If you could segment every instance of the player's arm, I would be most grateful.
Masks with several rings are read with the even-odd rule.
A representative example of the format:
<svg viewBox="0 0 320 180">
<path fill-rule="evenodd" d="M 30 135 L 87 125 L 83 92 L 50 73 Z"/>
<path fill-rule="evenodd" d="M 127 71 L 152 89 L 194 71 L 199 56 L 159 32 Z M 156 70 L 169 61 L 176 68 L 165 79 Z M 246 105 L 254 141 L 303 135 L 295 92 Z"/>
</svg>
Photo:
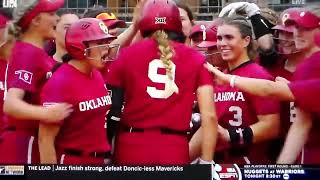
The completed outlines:
<svg viewBox="0 0 320 180">
<path fill-rule="evenodd" d="M 40 123 L 39 128 L 39 135 L 38 133 L 39 138 L 38 140 L 40 156 L 40 160 L 41 164 L 57 164 L 57 159 L 55 147 L 55 139 L 60 129 L 60 125 L 54 124 L 50 124 Z"/>
<path fill-rule="evenodd" d="M 205 86 L 201 86 L 197 89 L 197 93 L 199 108 L 201 116 L 201 133 L 200 138 L 202 135 L 201 146 L 201 154 L 200 158 L 205 161 L 212 161 L 215 150 L 215 148 L 217 140 L 217 128 L 218 126 L 216 114 L 215 107 L 213 99 L 214 99 L 213 91 L 213 87 L 210 85 L 203 85 Z"/>
<path fill-rule="evenodd" d="M 114 40 L 110 43 L 113 44 L 119 44 L 121 48 L 122 47 L 125 47 L 129 45 L 131 44 L 129 43 L 131 43 L 133 39 L 136 35 L 138 31 L 137 27 L 135 27 L 137 26 L 133 24 L 131 25 L 122 33 L 117 37 L 118 38 Z"/>
<path fill-rule="evenodd" d="M 250 129 L 251 127 L 253 133 L 253 137 L 252 139 L 253 143 L 256 143 L 275 138 L 278 136 L 280 128 L 280 115 L 278 114 L 270 114 L 266 115 L 258 115 L 258 122 L 250 126 Z"/>
<path fill-rule="evenodd" d="M 189 143 L 189 156 L 191 161 L 192 161 L 198 158 L 199 156 L 200 158 L 201 152 L 201 145 L 203 138 L 203 130 L 201 126 L 192 137 Z"/>
<path fill-rule="evenodd" d="M 107 85 L 108 90 L 111 90 L 112 94 L 111 98 L 112 102 L 112 104 L 109 112 L 107 115 L 107 137 L 109 142 L 111 143 L 114 136 L 116 135 L 117 131 L 121 116 L 121 112 L 124 101 L 124 92 L 122 88 L 116 87 L 111 85 Z"/>
<path fill-rule="evenodd" d="M 295 98 L 290 89 L 287 83 L 280 81 L 275 81 L 275 82 L 270 80 L 260 79 L 242 77 L 226 74 L 225 74 L 212 66 L 211 67 L 208 63 L 206 66 L 215 76 L 218 81 L 224 84 L 232 84 L 237 88 L 253 95 L 265 97 L 270 97 L 278 99 L 278 100 L 295 101 Z"/>
<path fill-rule="evenodd" d="M 219 126 L 219 143 L 217 149 L 222 150 L 230 148 L 230 145 L 237 145 L 240 143 L 244 143 L 245 145 L 249 145 L 253 143 L 256 143 L 272 139 L 278 136 L 279 132 L 280 124 L 280 115 L 278 114 L 270 114 L 266 115 L 258 115 L 258 122 L 248 127 L 240 128 L 233 127 L 228 129 L 224 129 L 223 127 Z"/>
<path fill-rule="evenodd" d="M 297 108 L 297 118 L 295 122 L 293 122 L 290 128 L 283 148 L 278 158 L 277 163 L 280 164 L 294 164 L 296 160 L 296 159 L 301 151 L 308 138 L 308 136 L 312 126 L 312 119 L 311 115 L 303 111 L 299 108 Z"/>
<path fill-rule="evenodd" d="M 72 111 L 72 106 L 68 104 L 64 103 L 58 104 L 48 107 L 46 107 L 35 105 L 30 104 L 24 101 L 23 99 L 26 93 L 23 89 L 15 88 L 10 88 L 6 96 L 3 109 L 4 113 L 10 116 L 20 120 L 29 119 L 44 121 L 59 121 L 67 117 Z"/>
<path fill-rule="evenodd" d="M 119 44 L 121 48 L 122 47 L 125 47 L 131 44 L 131 43 L 136 36 L 137 36 L 138 32 L 138 25 L 140 17 L 141 10 L 143 7 L 146 1 L 147 0 L 142 0 L 138 2 L 134 10 L 133 17 L 133 21 L 132 19 L 133 24 L 132 24 L 122 33 L 113 41 L 112 40 L 112 44 Z"/>
</svg>

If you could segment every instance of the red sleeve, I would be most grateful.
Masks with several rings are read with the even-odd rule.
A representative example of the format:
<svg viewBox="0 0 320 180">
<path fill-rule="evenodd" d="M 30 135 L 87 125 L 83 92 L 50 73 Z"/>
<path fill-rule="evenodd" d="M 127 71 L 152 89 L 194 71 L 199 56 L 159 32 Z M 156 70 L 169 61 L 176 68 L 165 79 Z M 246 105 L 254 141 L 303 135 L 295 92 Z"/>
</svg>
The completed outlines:
<svg viewBox="0 0 320 180">
<path fill-rule="evenodd" d="M 255 109 L 255 113 L 256 111 L 257 115 L 277 114 L 280 113 L 280 102 L 274 99 L 270 98 L 266 98 L 255 96 L 253 96 L 252 101 L 253 106 Z"/>
<path fill-rule="evenodd" d="M 201 63 L 199 69 L 197 81 L 197 87 L 203 86 L 205 85 L 209 85 L 213 86 L 214 79 L 213 78 L 213 74 L 208 71 L 204 66 L 205 62 L 206 62 L 203 56 L 202 55 L 200 56 L 196 56 L 195 60 L 196 59 L 198 59 Z"/>
<path fill-rule="evenodd" d="M 21 57 L 13 59 L 11 63 L 9 64 L 9 68 L 12 68 L 10 72 L 9 76 L 12 76 L 8 86 L 10 88 L 12 87 L 22 89 L 31 92 L 37 92 L 41 89 L 41 85 L 44 79 L 45 79 L 46 73 L 44 69 L 42 67 L 41 63 L 46 60 L 42 55 L 38 56 L 40 55 L 33 53 L 35 54 L 30 54 L 29 56 L 22 58 Z"/>
<path fill-rule="evenodd" d="M 125 52 L 122 52 L 117 60 L 112 63 L 110 67 L 110 71 L 109 72 L 106 80 L 106 84 L 107 84 L 118 87 L 122 87 L 124 86 L 123 82 L 124 80 L 123 76 L 125 75 L 124 64 L 125 56 Z"/>
<path fill-rule="evenodd" d="M 319 105 L 320 98 L 319 94 L 320 90 L 320 80 L 315 80 L 294 81 L 288 85 L 290 89 L 296 100 L 297 105 L 307 111 L 311 111 L 313 112 L 320 113 L 320 103 Z"/>
<path fill-rule="evenodd" d="M 63 90 L 65 86 L 59 82 L 55 81 L 55 79 L 49 79 L 49 80 L 43 88 L 40 94 L 40 101 L 41 105 L 45 106 L 45 107 L 59 103 L 65 102 L 67 101 L 65 97 L 68 93 L 68 91 L 67 90 Z M 62 124 L 63 122 L 62 120 L 61 122 L 53 123 L 56 124 Z"/>
</svg>

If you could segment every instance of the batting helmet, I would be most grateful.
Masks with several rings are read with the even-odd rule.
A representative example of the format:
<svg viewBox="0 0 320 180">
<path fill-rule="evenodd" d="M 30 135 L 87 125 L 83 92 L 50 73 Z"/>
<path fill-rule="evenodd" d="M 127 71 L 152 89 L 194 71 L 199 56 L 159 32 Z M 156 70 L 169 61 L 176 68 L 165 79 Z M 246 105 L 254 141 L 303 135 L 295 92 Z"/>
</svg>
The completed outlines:
<svg viewBox="0 0 320 180">
<path fill-rule="evenodd" d="M 310 11 L 309 11 L 305 9 L 300 9 L 299 14 L 300 15 L 293 17 L 295 18 L 291 18 L 284 22 L 286 26 L 295 25 L 308 29 L 312 29 L 319 28 L 320 26 L 320 17 L 319 17 L 315 14 Z"/>
<path fill-rule="evenodd" d="M 196 45 L 201 48 L 209 48 L 213 47 L 217 45 L 217 27 L 221 25 L 223 22 L 224 21 L 220 18 L 215 18 L 211 23 L 207 25 L 207 29 L 206 27 L 204 32 L 203 30 L 203 40 L 200 44 Z"/>
<path fill-rule="evenodd" d="M 287 9 L 280 14 L 280 19 L 277 25 L 271 29 L 283 31 L 290 32 L 292 33 L 293 31 L 293 27 L 291 26 L 285 26 L 286 21 L 293 19 L 294 19 L 298 16 L 299 16 L 301 9 L 302 8 L 291 8 Z"/>
<path fill-rule="evenodd" d="M 182 33 L 182 24 L 181 22 L 179 10 L 174 1 L 170 0 L 150 0 L 146 2 L 142 11 L 141 17 L 142 17 L 140 21 L 138 26 L 142 35 L 144 36 L 147 32 L 150 32 L 158 30 L 166 30 L 175 32 L 180 33 Z"/>
<path fill-rule="evenodd" d="M 107 27 L 102 20 L 101 20 L 94 18 L 84 18 L 72 24 L 68 30 L 67 30 L 65 38 L 65 46 L 68 53 L 68 54 L 72 56 L 72 58 L 81 60 L 86 58 L 85 50 L 87 47 L 85 43 L 91 41 L 107 39 L 115 39 L 116 37 L 109 34 L 108 28 Z"/>
</svg>

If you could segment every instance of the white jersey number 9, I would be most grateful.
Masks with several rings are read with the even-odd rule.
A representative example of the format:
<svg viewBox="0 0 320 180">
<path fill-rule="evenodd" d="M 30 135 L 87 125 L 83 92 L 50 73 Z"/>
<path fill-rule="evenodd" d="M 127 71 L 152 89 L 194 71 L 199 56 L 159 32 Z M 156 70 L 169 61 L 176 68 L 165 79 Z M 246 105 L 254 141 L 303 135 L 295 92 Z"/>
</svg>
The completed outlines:
<svg viewBox="0 0 320 180">
<path fill-rule="evenodd" d="M 169 77 L 165 74 L 158 74 L 158 69 L 161 68 L 165 68 L 161 60 L 157 59 L 153 59 L 149 64 L 148 72 L 148 76 L 151 81 L 155 83 L 161 83 L 165 84 L 165 88 L 164 90 L 160 90 L 156 88 L 151 86 L 147 86 L 147 93 L 151 96 L 149 97 L 161 99 L 166 99 L 171 96 L 174 92 L 175 91 L 170 90 L 168 82 L 169 82 Z M 176 67 L 174 63 L 171 62 L 172 72 L 173 82 L 175 78 L 175 71 Z"/>
<path fill-rule="evenodd" d="M 229 109 L 230 112 L 234 112 L 234 120 L 229 120 L 229 124 L 232 126 L 241 126 L 242 124 L 242 109 L 240 107 L 236 106 L 231 106 Z"/>
</svg>

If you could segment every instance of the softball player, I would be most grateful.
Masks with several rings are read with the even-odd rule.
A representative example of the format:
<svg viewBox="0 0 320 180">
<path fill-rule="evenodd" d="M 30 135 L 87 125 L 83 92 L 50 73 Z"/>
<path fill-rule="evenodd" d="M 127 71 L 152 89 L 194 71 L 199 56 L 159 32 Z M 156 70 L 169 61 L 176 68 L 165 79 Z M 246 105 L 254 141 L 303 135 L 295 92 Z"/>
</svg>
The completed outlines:
<svg viewBox="0 0 320 180">
<path fill-rule="evenodd" d="M 14 45 L 7 70 L 7 77 L 6 86 L 8 90 L 4 104 L 4 110 L 8 123 L 3 135 L 3 139 L 0 158 L 0 163 L 24 164 L 35 163 L 39 163 L 39 155 L 36 137 L 38 133 L 38 121 L 58 121 L 63 119 L 68 116 L 71 110 L 70 105 L 64 104 L 59 104 L 46 108 L 39 106 L 39 95 L 42 87 L 51 74 L 50 70 L 54 61 L 47 55 L 43 49 L 44 44 L 47 39 L 53 38 L 57 19 L 55 12 L 58 9 L 64 4 L 63 0 L 52 1 L 40 0 L 30 0 L 26 1 L 20 1 L 13 15 L 13 21 L 8 32 L 15 35 L 19 39 Z"/>
<path fill-rule="evenodd" d="M 56 26 L 56 34 L 55 41 L 56 51 L 54 55 L 53 54 L 53 59 L 59 62 L 62 62 L 62 57 L 67 53 L 65 47 L 65 34 L 68 28 L 75 22 L 79 20 L 79 18 L 77 14 L 73 12 L 69 11 L 58 11 L 58 15 L 60 16 L 59 20 Z"/>
<path fill-rule="evenodd" d="M 193 93 L 197 92 L 199 105 L 202 118 L 202 124 L 201 131 L 206 143 L 202 143 L 202 152 L 201 157 L 203 161 L 211 162 L 213 153 L 216 135 L 216 123 L 213 96 L 212 80 L 209 74 L 203 67 L 205 60 L 201 54 L 183 44 L 185 38 L 182 32 L 182 27 L 178 8 L 173 1 L 152 0 L 147 2 L 144 7 L 139 25 L 140 32 L 145 39 L 141 42 L 137 43 L 130 47 L 123 49 L 117 60 L 112 65 L 107 83 L 114 88 L 123 89 L 125 105 L 121 117 L 119 134 L 116 141 L 115 154 L 115 163 L 121 165 L 125 164 L 134 165 L 138 164 L 151 165 L 160 164 L 164 165 L 177 164 L 185 164 L 189 163 L 188 135 L 189 125 L 194 97 Z"/>
<path fill-rule="evenodd" d="M 3 103 L 5 88 L 5 75 L 7 63 L 7 59 L 9 58 L 11 49 L 14 41 L 14 37 L 8 34 L 8 28 L 7 24 L 12 17 L 7 13 L 11 13 L 11 11 L 5 10 L 1 10 L 0 13 L 0 101 L 0 136 L 5 125 L 4 119 L 3 116 Z M 2 140 L 1 137 L 0 137 L 0 141 Z"/>
<path fill-rule="evenodd" d="M 293 34 L 294 26 L 285 26 L 285 21 L 292 19 L 299 15 L 299 8 L 289 8 L 282 12 L 280 16 L 278 24 L 271 29 L 275 30 L 274 35 L 275 49 L 279 56 L 279 58 L 275 62 L 277 63 L 265 67 L 271 75 L 275 77 L 279 76 L 291 81 L 293 74 L 298 66 L 304 58 L 304 53 L 296 49 L 294 41 Z M 280 108 L 280 118 L 281 120 L 280 135 L 270 146 L 270 155 L 274 162 L 275 162 L 283 146 L 285 138 L 292 123 L 296 118 L 296 108 L 294 102 L 286 101 L 281 101 Z"/>
<path fill-rule="evenodd" d="M 39 143 L 41 163 L 81 164 L 102 164 L 110 151 L 110 146 L 106 138 L 105 128 L 104 130 L 105 115 L 111 104 L 111 99 L 104 85 L 104 81 L 98 69 L 104 67 L 104 61 L 108 58 L 109 48 L 109 43 L 116 38 L 108 33 L 108 29 L 102 21 L 94 18 L 83 18 L 70 26 L 66 33 L 66 48 L 69 58 L 64 57 L 65 63 L 57 69 L 52 78 L 47 82 L 42 91 L 41 96 L 41 101 L 44 106 L 62 102 L 66 102 L 72 104 L 74 108 L 74 112 L 66 119 L 61 123 L 41 123 L 39 131 Z"/>
<path fill-rule="evenodd" d="M 217 147 L 216 162 L 223 163 L 237 163 L 241 164 L 260 163 L 267 163 L 270 161 L 265 157 L 265 153 L 266 142 L 278 136 L 279 126 L 279 102 L 269 99 L 251 95 L 240 90 L 232 85 L 221 85 L 217 84 L 215 87 L 215 100 L 219 125 L 219 137 Z M 226 73 L 239 76 L 256 78 L 261 79 L 273 79 L 271 75 L 266 72 L 263 68 L 251 60 L 248 54 L 252 49 L 252 32 L 251 27 L 245 18 L 237 16 L 233 18 L 225 19 L 222 25 L 218 26 L 217 37 L 217 45 L 223 60 L 227 62 L 228 67 L 225 71 Z"/>
<path fill-rule="evenodd" d="M 319 105 L 317 96 L 313 96 L 318 87 L 317 83 L 319 78 L 319 48 L 316 43 L 315 38 L 319 32 L 319 28 L 320 20 L 318 12 L 319 7 L 311 5 L 309 9 L 301 9 L 299 12 L 299 16 L 285 22 L 286 26 L 294 25 L 294 32 L 293 30 L 296 48 L 304 53 L 308 58 L 304 59 L 293 74 L 292 81 L 289 82 L 282 78 L 278 78 L 277 82 L 263 80 L 253 79 L 227 75 L 211 67 L 208 67 L 222 83 L 230 83 L 248 93 L 260 96 L 277 98 L 281 100 L 294 101 L 298 104 L 296 121 L 291 126 L 283 149 L 278 159 L 278 163 L 294 163 L 304 147 L 301 157 L 301 163 L 312 164 L 318 164 L 320 161 L 316 154 L 319 152 L 319 147 L 317 141 L 319 138 L 319 120 L 317 120 L 319 116 Z M 307 113 L 314 113 L 311 115 Z"/>
</svg>

